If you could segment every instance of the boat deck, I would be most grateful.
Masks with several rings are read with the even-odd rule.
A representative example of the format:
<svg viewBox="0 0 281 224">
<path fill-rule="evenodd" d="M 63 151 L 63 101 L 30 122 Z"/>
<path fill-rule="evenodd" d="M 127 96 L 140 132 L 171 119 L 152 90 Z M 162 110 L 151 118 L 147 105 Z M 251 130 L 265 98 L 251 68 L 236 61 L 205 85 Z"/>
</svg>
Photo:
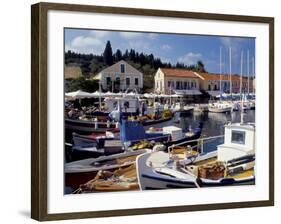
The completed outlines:
<svg viewBox="0 0 281 224">
<path fill-rule="evenodd" d="M 234 178 L 238 178 L 238 179 L 242 178 L 246 178 L 254 175 L 254 169 L 249 169 L 251 170 L 247 170 L 242 172 L 236 173 L 232 175 L 228 175 L 227 177 Z"/>
</svg>

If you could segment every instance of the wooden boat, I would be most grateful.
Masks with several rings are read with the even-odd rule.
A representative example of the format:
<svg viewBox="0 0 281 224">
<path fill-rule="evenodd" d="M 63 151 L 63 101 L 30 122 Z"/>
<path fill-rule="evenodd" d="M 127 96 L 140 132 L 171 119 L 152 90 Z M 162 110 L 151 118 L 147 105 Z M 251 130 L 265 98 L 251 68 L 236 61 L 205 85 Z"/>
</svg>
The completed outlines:
<svg viewBox="0 0 281 224">
<path fill-rule="evenodd" d="M 92 120 L 83 120 L 65 119 L 65 129 L 70 131 L 73 132 L 84 134 L 99 133 L 103 133 L 103 134 L 108 131 L 112 132 L 116 132 L 115 133 L 119 131 L 119 128 L 117 128 L 116 122 L 98 122 L 97 126 L 95 126 L 95 122 L 92 118 Z M 166 117 L 168 118 L 150 119 L 146 119 L 141 121 L 142 125 L 145 126 L 149 126 L 169 121 L 173 118 L 171 117 Z"/>
<path fill-rule="evenodd" d="M 90 135 L 80 135 L 73 132 L 73 139 L 74 145 L 72 149 L 73 154 L 80 159 L 92 157 L 96 157 L 97 153 L 108 155 L 121 152 L 126 148 L 130 147 L 134 149 L 136 145 L 142 142 L 147 142 L 152 146 L 150 147 L 146 146 L 141 148 L 151 148 L 155 145 L 150 142 L 158 143 L 162 143 L 167 147 L 171 145 L 176 144 L 182 143 L 188 141 L 199 139 L 202 131 L 202 123 L 199 124 L 199 127 L 183 132 L 182 129 L 174 126 L 167 126 L 163 128 L 151 128 L 146 131 L 141 123 L 137 121 L 127 120 L 122 120 L 120 124 L 120 129 L 121 131 L 119 136 L 108 132 L 106 135 L 94 133 Z M 109 144 L 115 141 L 119 141 L 119 144 Z M 105 147 L 105 143 L 107 144 Z M 141 147 L 137 147 L 138 149 Z"/>
<path fill-rule="evenodd" d="M 73 189 L 77 189 L 80 185 L 80 184 L 85 183 L 96 177 L 97 173 L 101 170 L 112 171 L 123 167 L 127 167 L 135 163 L 136 156 L 150 151 L 151 150 L 145 149 L 141 149 L 143 150 L 127 151 L 112 155 L 107 156 L 103 156 L 96 158 L 92 158 L 66 163 L 64 168 L 65 172 L 65 186 L 70 187 Z"/>
<path fill-rule="evenodd" d="M 136 190 L 140 189 L 138 184 L 135 164 L 133 164 L 129 166 L 124 168 L 120 168 L 112 172 L 110 171 L 100 170 L 95 177 L 95 178 L 80 186 L 75 192 L 76 193 L 85 193 L 103 191 L 119 191 Z"/>
<path fill-rule="evenodd" d="M 206 154 L 195 155 L 187 151 L 184 158 L 179 158 L 176 156 L 172 156 L 168 153 L 162 152 L 155 152 L 143 154 L 137 157 L 136 166 L 140 189 L 144 190 L 151 189 L 185 188 L 220 186 L 245 185 L 254 184 L 255 180 L 254 168 L 255 162 L 254 144 L 255 140 L 255 127 L 250 124 L 243 125 L 239 124 L 230 124 L 225 127 L 225 143 L 218 146 L 216 150 Z"/>
</svg>

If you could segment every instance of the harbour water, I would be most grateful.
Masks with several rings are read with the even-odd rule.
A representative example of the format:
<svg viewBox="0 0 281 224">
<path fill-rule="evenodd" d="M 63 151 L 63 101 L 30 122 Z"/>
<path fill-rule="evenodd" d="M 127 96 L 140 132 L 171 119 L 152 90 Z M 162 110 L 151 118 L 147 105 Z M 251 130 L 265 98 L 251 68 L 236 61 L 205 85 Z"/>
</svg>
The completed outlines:
<svg viewBox="0 0 281 224">
<path fill-rule="evenodd" d="M 158 124 L 152 127 L 161 127 L 171 125 L 179 127 L 183 129 L 183 131 L 187 131 L 190 127 L 194 128 L 198 126 L 201 121 L 203 124 L 202 136 L 201 137 L 205 138 L 210 137 L 224 135 L 224 125 L 229 122 L 238 123 L 241 121 L 241 115 L 240 111 L 234 111 L 230 113 L 210 113 L 212 112 L 206 113 L 194 112 L 187 115 L 183 117 L 178 113 L 176 113 L 173 119 L 167 122 Z M 216 150 L 216 146 L 223 143 L 223 137 L 222 137 L 207 141 L 204 145 L 204 151 L 206 152 Z M 244 122 L 248 122 L 255 123 L 255 110 L 247 110 L 244 114 Z"/>
</svg>

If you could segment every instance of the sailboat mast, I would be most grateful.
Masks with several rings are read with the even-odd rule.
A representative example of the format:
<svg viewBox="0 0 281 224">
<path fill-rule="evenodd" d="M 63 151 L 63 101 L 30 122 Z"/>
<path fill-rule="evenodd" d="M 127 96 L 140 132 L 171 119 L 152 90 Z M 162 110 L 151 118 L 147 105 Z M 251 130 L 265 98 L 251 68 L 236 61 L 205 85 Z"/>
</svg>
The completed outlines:
<svg viewBox="0 0 281 224">
<path fill-rule="evenodd" d="M 240 121 L 242 125 L 244 122 L 244 118 L 243 107 L 243 103 L 242 88 L 242 83 L 243 67 L 243 50 L 241 53 L 241 63 L 240 78 L 240 92 L 241 108 L 240 112 L 241 114 L 241 121 Z"/>
<path fill-rule="evenodd" d="M 100 77 L 99 84 L 99 109 L 101 112 L 101 79 Z"/>
<path fill-rule="evenodd" d="M 241 65 L 240 70 L 241 68 L 240 73 L 240 99 L 242 102 L 242 80 L 243 76 L 242 78 L 243 74 L 243 50 L 241 53 Z"/>
<path fill-rule="evenodd" d="M 255 95 L 254 83 L 255 73 L 255 59 L 253 56 L 252 61 L 252 91 Z"/>
<path fill-rule="evenodd" d="M 247 68 L 248 82 L 247 86 L 248 88 L 248 96 L 249 94 L 249 89 L 250 91 L 249 85 L 249 81 L 250 71 L 249 58 L 249 49 L 247 52 Z"/>
<path fill-rule="evenodd" d="M 221 64 L 222 58 L 222 47 L 220 47 L 220 99 L 221 97 L 222 92 L 221 90 L 221 86 L 222 82 L 221 84 L 222 79 L 221 81 L 222 77 L 221 78 L 222 74 L 222 62 Z"/>
<path fill-rule="evenodd" d="M 230 75 L 229 73 L 230 77 L 230 91 L 231 101 L 232 99 L 232 76 L 231 78 L 232 74 L 231 68 L 232 70 L 231 65 L 231 46 L 229 49 L 229 71 Z"/>
</svg>

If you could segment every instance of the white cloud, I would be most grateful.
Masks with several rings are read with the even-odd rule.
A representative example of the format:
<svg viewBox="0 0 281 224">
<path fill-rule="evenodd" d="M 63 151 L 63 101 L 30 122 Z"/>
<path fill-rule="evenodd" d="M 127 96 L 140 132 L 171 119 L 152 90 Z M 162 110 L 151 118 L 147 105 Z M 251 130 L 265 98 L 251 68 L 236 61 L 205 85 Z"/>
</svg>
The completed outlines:
<svg viewBox="0 0 281 224">
<path fill-rule="evenodd" d="M 87 53 L 100 54 L 100 53 L 103 49 L 105 45 L 105 42 L 95 37 L 91 36 L 78 36 L 76 37 L 68 43 L 66 43 L 65 48 L 66 51 L 70 50 L 76 52 L 83 53 Z"/>
<path fill-rule="evenodd" d="M 131 32 L 120 32 L 120 34 L 119 32 L 120 36 L 126 39 L 135 39 L 143 37 L 143 33 Z"/>
<path fill-rule="evenodd" d="M 97 46 L 101 44 L 103 44 L 101 43 L 103 42 L 98 39 L 93 37 L 79 36 L 77 37 L 75 37 L 71 42 L 71 44 L 73 47 L 82 48 L 90 46 Z"/>
<path fill-rule="evenodd" d="M 196 53 L 190 52 L 178 58 L 178 62 L 183 63 L 187 65 L 189 65 L 197 63 L 197 61 L 203 56 L 199 53 Z"/>
<path fill-rule="evenodd" d="M 165 44 L 161 46 L 161 49 L 165 50 L 169 50 L 173 48 L 169 45 L 167 44 Z"/>
</svg>

